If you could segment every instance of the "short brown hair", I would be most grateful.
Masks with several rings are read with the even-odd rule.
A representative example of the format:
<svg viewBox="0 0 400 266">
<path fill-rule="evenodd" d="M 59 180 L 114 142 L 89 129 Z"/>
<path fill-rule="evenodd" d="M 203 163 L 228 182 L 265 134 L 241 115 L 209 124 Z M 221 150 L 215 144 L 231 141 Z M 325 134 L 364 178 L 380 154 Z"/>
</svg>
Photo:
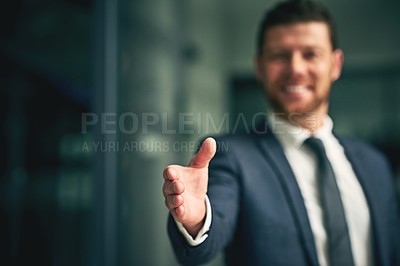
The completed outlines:
<svg viewBox="0 0 400 266">
<path fill-rule="evenodd" d="M 313 22 L 313 21 L 326 23 L 330 32 L 330 38 L 333 50 L 338 49 L 338 43 L 336 29 L 334 21 L 327 9 L 321 4 L 315 1 L 307 0 L 290 0 L 279 3 L 271 10 L 266 13 L 260 25 L 257 43 L 257 52 L 261 55 L 265 34 L 271 27 L 279 25 L 285 25 L 303 22 Z"/>
</svg>

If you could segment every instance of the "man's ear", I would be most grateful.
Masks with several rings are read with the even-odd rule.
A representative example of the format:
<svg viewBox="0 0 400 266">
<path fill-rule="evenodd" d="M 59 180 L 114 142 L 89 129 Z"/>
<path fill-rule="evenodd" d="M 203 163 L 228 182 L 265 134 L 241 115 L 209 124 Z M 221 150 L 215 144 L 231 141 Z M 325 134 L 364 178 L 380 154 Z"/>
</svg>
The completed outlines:
<svg viewBox="0 0 400 266">
<path fill-rule="evenodd" d="M 344 55 L 342 51 L 343 50 L 337 49 L 335 51 L 334 49 L 332 56 L 333 56 L 332 61 L 333 59 L 333 67 L 332 71 L 331 80 L 333 82 L 339 79 L 340 75 L 341 75 L 344 58 Z"/>
<path fill-rule="evenodd" d="M 263 71 L 262 62 L 262 56 L 260 54 L 256 54 L 254 57 L 254 69 L 257 80 L 261 83 L 262 83 L 262 75 Z"/>
</svg>

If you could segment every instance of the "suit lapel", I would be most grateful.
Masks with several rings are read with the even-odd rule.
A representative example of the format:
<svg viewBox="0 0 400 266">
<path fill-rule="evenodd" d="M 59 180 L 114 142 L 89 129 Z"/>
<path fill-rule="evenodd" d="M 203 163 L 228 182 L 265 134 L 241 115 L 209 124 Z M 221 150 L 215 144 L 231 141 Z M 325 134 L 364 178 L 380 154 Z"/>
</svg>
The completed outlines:
<svg viewBox="0 0 400 266">
<path fill-rule="evenodd" d="M 280 144 L 274 135 L 268 129 L 264 131 L 269 133 L 256 136 L 258 137 L 259 146 L 266 159 L 271 165 L 277 175 L 288 200 L 293 217 L 301 237 L 304 244 L 303 249 L 304 247 L 310 265 L 319 265 L 318 262 L 314 238 L 309 221 L 303 198 L 295 177 Z"/>
<path fill-rule="evenodd" d="M 375 257 L 375 261 L 377 265 L 383 265 L 384 257 L 383 246 L 384 241 L 383 237 L 386 233 L 382 232 L 383 225 L 380 224 L 380 219 L 377 218 L 386 216 L 382 212 L 383 207 L 380 207 L 379 200 L 375 195 L 374 191 L 377 184 L 370 182 L 375 178 L 371 176 L 371 173 L 368 169 L 368 163 L 364 162 L 364 154 L 351 147 L 351 143 L 342 138 L 338 137 L 340 142 L 344 148 L 347 158 L 350 162 L 357 177 L 360 183 L 368 203 L 370 213 L 371 221 L 372 231 L 374 242 Z"/>
</svg>

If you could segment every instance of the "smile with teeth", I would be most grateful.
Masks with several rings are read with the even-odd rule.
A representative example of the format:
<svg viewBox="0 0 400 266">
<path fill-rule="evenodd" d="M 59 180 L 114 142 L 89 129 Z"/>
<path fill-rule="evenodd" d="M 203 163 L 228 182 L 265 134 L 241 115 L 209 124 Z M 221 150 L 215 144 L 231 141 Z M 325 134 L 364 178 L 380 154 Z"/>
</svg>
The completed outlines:
<svg viewBox="0 0 400 266">
<path fill-rule="evenodd" d="M 289 85 L 284 87 L 284 91 L 290 93 L 302 93 L 307 91 L 308 90 L 308 86 L 302 85 Z"/>
</svg>

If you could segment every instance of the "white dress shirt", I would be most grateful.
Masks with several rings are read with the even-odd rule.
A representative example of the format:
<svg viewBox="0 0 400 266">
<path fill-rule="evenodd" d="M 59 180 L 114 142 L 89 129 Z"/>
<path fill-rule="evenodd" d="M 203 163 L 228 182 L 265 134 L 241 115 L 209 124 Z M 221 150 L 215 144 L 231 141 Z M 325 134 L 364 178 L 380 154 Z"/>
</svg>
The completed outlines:
<svg viewBox="0 0 400 266">
<path fill-rule="evenodd" d="M 321 139 L 324 144 L 327 156 L 333 168 L 340 193 L 347 221 L 355 265 L 360 266 L 368 266 L 373 264 L 372 249 L 370 216 L 368 206 L 363 191 L 350 163 L 346 157 L 343 148 L 335 137 L 332 132 L 333 124 L 332 120 L 327 116 L 323 122 L 323 126 L 317 130 L 313 137 Z M 269 125 L 281 144 L 285 154 L 295 176 L 303 198 L 314 237 L 319 263 L 323 266 L 329 266 L 327 254 L 327 237 L 325 229 L 323 225 L 323 214 L 320 204 L 316 173 L 317 169 L 316 158 L 312 151 L 307 147 L 303 146 L 303 142 L 312 135 L 308 130 L 298 127 L 281 118 L 279 115 L 270 112 L 268 118 Z M 207 197 L 207 211 L 205 224 L 197 236 L 193 239 L 181 224 L 177 222 L 178 227 L 191 246 L 200 245 L 208 236 L 206 233 L 211 225 L 211 205 Z"/>
</svg>

